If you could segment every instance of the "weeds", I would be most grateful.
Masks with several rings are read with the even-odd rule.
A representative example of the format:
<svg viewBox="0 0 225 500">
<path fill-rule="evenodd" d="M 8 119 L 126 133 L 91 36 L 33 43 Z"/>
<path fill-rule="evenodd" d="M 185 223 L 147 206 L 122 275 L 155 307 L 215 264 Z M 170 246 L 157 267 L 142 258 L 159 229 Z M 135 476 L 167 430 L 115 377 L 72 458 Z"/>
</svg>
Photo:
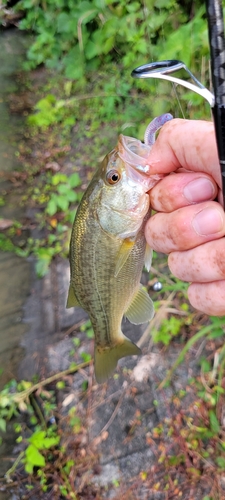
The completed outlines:
<svg viewBox="0 0 225 500">
<path fill-rule="evenodd" d="M 176 361 L 170 370 L 164 381 L 160 385 L 161 388 L 171 379 L 173 374 L 176 369 L 183 361 L 187 352 L 188 352 L 193 345 L 197 343 L 200 339 L 209 340 L 219 338 L 224 336 L 224 317 L 218 318 L 211 317 L 211 321 L 210 324 L 202 328 L 196 333 L 192 336 L 181 351 Z M 222 349 L 222 359 L 219 360 L 224 364 L 224 353 Z"/>
<path fill-rule="evenodd" d="M 57 68 L 64 72 L 65 76 L 70 79 L 84 80 L 87 74 L 98 70 L 106 62 L 119 64 L 123 69 L 131 68 L 141 58 L 143 63 L 150 59 L 184 59 L 186 64 L 197 62 L 204 55 L 208 54 L 208 43 L 207 30 L 204 18 L 204 10 L 200 2 L 185 5 L 181 2 L 153 1 L 142 2 L 105 0 L 84 1 L 78 0 L 75 5 L 73 1 L 59 0 L 54 2 L 47 0 L 43 6 L 35 3 L 31 0 L 21 0 L 15 8 L 26 16 L 19 22 L 19 27 L 24 30 L 32 30 L 35 34 L 35 38 L 28 51 L 27 56 L 26 68 L 31 69 L 43 63 L 49 68 Z M 192 43 L 186 43 L 188 39 Z"/>
<path fill-rule="evenodd" d="M 65 71 L 64 76 L 52 75 L 42 89 L 27 85 L 26 90 L 32 101 L 34 94 L 37 100 L 28 116 L 25 143 L 20 145 L 16 155 L 24 166 L 25 171 L 20 180 L 17 172 L 17 180 L 23 184 L 21 202 L 32 211 L 29 228 L 35 229 L 36 236 L 27 239 L 25 226 L 22 221 L 14 221 L 10 230 L 6 228 L 1 236 L 0 246 L 2 250 L 13 251 L 22 256 L 34 255 L 37 262 L 36 267 L 37 276 L 42 277 L 47 273 L 51 262 L 56 256 L 67 256 L 70 233 L 76 210 L 86 184 L 102 158 L 106 154 L 115 146 L 119 132 L 142 139 L 147 123 L 157 114 L 170 111 L 176 116 L 184 115 L 197 118 L 201 109 L 201 118 L 210 114 L 205 106 L 181 91 L 183 111 L 177 103 L 177 96 L 170 84 L 163 82 L 156 83 L 135 80 L 130 77 L 130 65 L 136 65 L 137 55 L 142 64 L 148 56 L 149 32 L 148 22 L 144 13 L 145 9 L 153 8 L 151 19 L 151 47 L 157 57 L 158 52 L 166 58 L 172 49 L 176 51 L 177 58 L 189 30 L 197 34 L 192 38 L 195 48 L 199 47 L 199 35 L 204 42 L 203 48 L 205 52 L 206 28 L 202 8 L 198 9 L 195 17 L 170 35 L 172 41 L 167 44 L 169 53 L 161 46 L 160 29 L 161 23 L 164 18 L 168 20 L 168 25 L 163 24 L 164 38 L 175 22 L 174 14 L 178 23 L 189 18 L 188 9 L 175 9 L 174 5 L 165 3 L 152 7 L 149 3 L 144 7 L 138 4 L 123 2 L 120 7 L 114 2 L 95 2 L 95 7 L 90 8 L 89 2 L 68 5 L 60 1 L 57 8 L 48 0 L 44 7 L 35 5 L 30 9 L 30 1 L 19 2 L 19 8 L 27 15 L 21 22 L 21 28 L 37 30 L 37 37 L 30 49 L 28 66 L 33 67 L 44 61 L 52 68 L 60 62 Z M 74 36 L 78 42 L 76 49 L 82 59 L 82 65 L 74 64 Z M 118 21 L 124 31 L 123 42 L 118 38 Z M 69 17 L 70 21 L 66 30 L 59 20 Z M 95 48 L 99 46 L 98 36 L 105 43 L 101 53 Z M 119 43 L 121 55 L 119 64 L 117 64 L 117 43 Z M 48 52 L 52 43 L 54 47 L 54 56 Z M 20 224 L 20 235 L 15 230 L 15 224 Z M 81 70 L 83 77 L 78 79 L 75 74 Z M 140 19 L 144 20 L 141 33 L 139 23 Z M 90 65 L 90 78 L 85 77 Z M 72 165 L 68 169 L 66 165 L 68 159 Z M 194 28 L 195 23 L 198 28 L 198 35 Z M 101 67 L 97 66 L 101 57 Z M 206 70 L 203 77 L 208 78 Z M 56 25 L 58 36 L 55 36 Z M 97 73 L 92 72 L 97 67 Z"/>
<path fill-rule="evenodd" d="M 36 483 L 40 492 L 54 491 L 54 498 L 77 498 L 75 488 L 71 481 L 71 477 L 75 478 L 81 471 L 90 470 L 87 481 L 82 485 L 86 487 L 93 467 L 98 457 L 93 455 L 93 451 L 88 455 L 87 448 L 80 447 L 80 437 L 86 433 L 75 407 L 70 408 L 66 424 L 70 430 L 71 436 L 68 444 L 61 427 L 63 422 L 59 421 L 56 417 L 58 413 L 54 390 L 47 390 L 43 388 L 87 366 L 90 362 L 88 361 L 34 384 L 24 381 L 18 382 L 11 380 L 0 393 L 0 428 L 5 433 L 7 422 L 14 417 L 18 418 L 21 413 L 24 415 L 22 423 L 14 423 L 14 429 L 18 436 L 16 440 L 22 450 L 19 454 L 13 465 L 7 472 L 4 480 L 9 484 L 17 478 L 17 468 L 23 464 L 28 490 L 36 489 Z M 68 446 L 72 445 L 71 438 L 73 442 L 73 448 L 76 444 L 76 453 L 71 455 Z"/>
<path fill-rule="evenodd" d="M 38 493 L 41 499 L 45 494 L 54 494 L 54 498 L 87 498 L 91 491 L 96 498 L 104 498 L 104 490 L 90 481 L 99 466 L 96 446 L 108 437 L 113 422 L 117 417 L 118 409 L 126 406 L 129 396 L 136 398 L 139 390 L 129 378 L 129 384 L 120 387 L 119 380 L 116 376 L 115 382 L 120 388 L 117 404 L 112 406 L 112 414 L 99 435 L 89 444 L 85 418 L 93 420 L 94 413 L 99 404 L 108 406 L 108 398 L 105 399 L 105 387 L 92 386 L 88 379 L 83 381 L 80 387 L 80 393 L 75 395 L 72 388 L 67 392 L 70 374 L 90 364 L 90 356 L 84 352 L 85 362 L 40 382 L 34 383 L 23 381 L 19 383 L 13 381 L 0 392 L 0 425 L 3 433 L 6 429 L 8 420 L 16 417 L 15 430 L 18 436 L 17 442 L 21 450 L 13 466 L 6 474 L 6 481 L 21 481 L 21 466 L 24 470 L 23 475 L 27 490 Z M 196 338 L 201 329 L 195 333 L 198 323 L 192 320 L 192 345 L 199 349 L 199 340 L 207 334 L 208 350 L 199 357 L 200 372 L 197 376 L 190 378 L 182 388 L 174 392 L 170 398 L 164 391 L 163 406 L 167 408 L 166 417 L 158 421 L 157 427 L 145 431 L 145 414 L 137 404 L 135 413 L 129 416 L 129 432 L 124 443 L 137 439 L 141 426 L 146 439 L 146 444 L 155 455 L 154 466 L 150 470 L 144 469 L 126 485 L 126 494 L 124 481 L 112 478 L 111 487 L 114 491 L 115 499 L 137 499 L 136 493 L 145 489 L 149 492 L 168 492 L 178 498 L 181 492 L 186 495 L 190 486 L 199 485 L 206 494 L 201 498 L 222 498 L 222 487 L 220 482 L 225 466 L 225 437 L 223 421 L 223 405 L 225 388 L 224 365 L 225 350 L 222 343 L 223 320 L 217 319 L 204 328 L 208 329 L 200 337 Z M 80 326 L 80 331 L 90 339 L 93 335 L 90 322 L 87 321 Z M 163 399 L 154 401 L 154 407 L 146 410 L 150 414 L 159 411 Z M 61 409 L 57 402 L 59 390 L 64 395 Z M 80 347 L 80 338 L 76 335 L 73 339 L 74 348 Z M 171 345 L 178 340 L 177 334 L 171 336 Z M 186 320 L 188 316 L 183 316 L 180 321 Z M 128 378 L 128 372 L 124 372 L 124 377 Z M 191 495 L 184 498 L 192 499 Z"/>
<path fill-rule="evenodd" d="M 13 251 L 22 256 L 34 255 L 37 261 L 36 270 L 40 278 L 47 273 L 51 262 L 57 255 L 67 256 L 70 231 L 76 208 L 88 181 L 101 158 L 114 147 L 119 132 L 143 139 L 143 131 L 151 118 L 166 111 L 178 116 L 182 114 L 177 103 L 177 94 L 165 83 L 134 82 L 130 77 L 130 69 L 151 59 L 180 58 L 198 75 L 201 68 L 205 85 L 208 80 L 207 60 L 208 44 L 204 12 L 201 4 L 192 20 L 185 6 L 172 2 L 155 2 L 149 22 L 138 2 L 81 2 L 47 1 L 44 8 L 30 0 L 22 0 L 19 7 L 28 14 L 20 24 L 23 29 L 31 28 L 38 32 L 33 45 L 29 48 L 27 67 L 32 68 L 43 62 L 51 69 L 59 65 L 67 78 L 53 77 L 40 92 L 36 89 L 37 100 L 28 118 L 26 133 L 30 146 L 20 145 L 17 156 L 25 166 L 23 175 L 12 175 L 12 189 L 19 182 L 24 192 L 20 201 L 34 212 L 29 222 L 15 221 L 2 232 L 0 242 L 1 250 Z M 137 489 L 145 487 L 149 494 L 156 492 L 168 493 L 168 498 L 179 498 L 186 491 L 191 500 L 190 486 L 200 482 L 207 484 L 210 480 L 209 491 L 204 494 L 203 500 L 221 499 L 224 495 L 220 479 L 225 471 L 225 444 L 223 406 L 225 386 L 224 377 L 225 351 L 221 344 L 224 333 L 224 318 L 199 318 L 187 303 L 186 292 L 187 285 L 169 275 L 164 262 L 158 266 L 156 276 L 163 282 L 163 291 L 156 297 L 156 315 L 153 321 L 153 340 L 165 350 L 187 341 L 160 387 L 169 383 L 174 372 L 192 349 L 207 345 L 211 348 L 200 357 L 200 375 L 190 378 L 189 383 L 168 402 L 168 417 L 161 420 L 151 432 L 146 430 L 146 442 L 155 452 L 155 464 L 150 470 L 143 470 L 128 486 L 116 479 L 112 481 L 119 499 L 136 499 Z M 14 465 L 6 475 L 6 481 L 21 479 L 17 469 L 21 464 L 28 494 L 50 495 L 56 499 L 102 498 L 100 486 L 96 487 L 90 481 L 99 460 L 88 441 L 86 421 L 79 405 L 70 409 L 66 417 L 59 416 L 62 410 L 56 402 L 56 393 L 66 388 L 65 376 L 79 369 L 73 366 L 67 371 L 37 384 L 12 382 L 0 392 L 0 430 L 5 433 L 9 419 L 16 418 L 17 443 L 22 449 Z M 209 112 L 196 96 L 181 92 L 183 115 L 191 118 L 208 117 Z M 86 378 L 81 385 L 80 400 L 89 396 L 87 413 L 103 401 L 94 387 L 93 393 Z M 129 439 L 133 439 L 141 424 L 140 413 L 136 412 Z M 91 326 L 88 321 L 81 329 L 88 339 L 94 338 Z M 90 353 L 83 352 L 83 366 L 90 364 Z M 58 380 L 56 390 L 47 390 L 43 387 Z M 38 230 L 38 239 L 32 234 L 27 238 L 26 230 Z M 122 401 L 122 397 L 112 412 L 113 420 Z M 80 338 L 74 337 L 74 349 L 80 345 Z M 5 194 L 0 197 L 0 204 L 5 205 Z M 136 397 L 137 388 L 133 387 L 132 397 Z M 149 340 L 149 329 L 143 340 Z M 151 2 L 147 2 L 145 9 L 152 7 Z M 111 422 L 110 418 L 107 427 L 106 438 Z M 153 410 L 160 406 L 156 400 Z M 18 423 L 22 412 L 23 423 Z M 193 401 L 187 400 L 191 392 Z M 122 395 L 130 394 L 127 388 Z"/>
</svg>

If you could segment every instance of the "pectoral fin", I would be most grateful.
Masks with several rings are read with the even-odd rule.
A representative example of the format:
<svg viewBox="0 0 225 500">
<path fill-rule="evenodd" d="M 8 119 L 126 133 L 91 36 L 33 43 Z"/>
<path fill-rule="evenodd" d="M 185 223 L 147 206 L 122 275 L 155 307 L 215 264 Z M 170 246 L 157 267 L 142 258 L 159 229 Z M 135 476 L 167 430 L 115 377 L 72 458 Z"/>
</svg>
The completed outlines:
<svg viewBox="0 0 225 500">
<path fill-rule="evenodd" d="M 145 267 L 147 271 L 150 271 L 152 261 L 153 251 L 147 243 L 146 246 L 144 261 Z"/>
<path fill-rule="evenodd" d="M 70 283 L 68 294 L 67 302 L 66 307 L 67 308 L 75 307 L 76 306 L 80 306 L 76 297 L 74 291 L 72 287 L 72 284 Z"/>
<path fill-rule="evenodd" d="M 111 347 L 103 348 L 96 346 L 95 349 L 94 359 L 95 361 L 95 373 L 96 379 L 98 383 L 102 383 L 108 379 L 112 374 L 117 365 L 118 360 L 126 356 L 133 355 L 141 355 L 141 349 L 133 343 L 126 337 L 121 332 L 119 341 L 116 345 Z"/>
<path fill-rule="evenodd" d="M 127 260 L 134 246 L 135 242 L 135 240 L 130 240 L 129 238 L 125 238 L 121 246 L 116 257 L 115 277 L 117 277 L 120 271 Z"/>
<path fill-rule="evenodd" d="M 153 318 L 154 314 L 154 306 L 152 301 L 148 294 L 144 289 L 145 288 L 140 288 L 137 293 L 134 297 L 128 309 L 125 313 L 125 315 L 129 320 L 131 323 L 136 324 L 141 324 L 149 321 Z"/>
</svg>

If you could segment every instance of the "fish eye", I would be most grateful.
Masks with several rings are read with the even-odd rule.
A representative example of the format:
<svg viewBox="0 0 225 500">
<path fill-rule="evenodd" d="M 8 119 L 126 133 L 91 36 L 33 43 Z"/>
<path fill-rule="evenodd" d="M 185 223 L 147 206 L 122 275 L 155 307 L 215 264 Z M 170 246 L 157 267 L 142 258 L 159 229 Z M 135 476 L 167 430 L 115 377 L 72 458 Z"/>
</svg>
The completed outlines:
<svg viewBox="0 0 225 500">
<path fill-rule="evenodd" d="M 106 175 L 106 179 L 109 184 L 112 185 L 116 184 L 120 180 L 121 176 L 119 172 L 117 170 L 113 169 L 109 171 Z"/>
</svg>

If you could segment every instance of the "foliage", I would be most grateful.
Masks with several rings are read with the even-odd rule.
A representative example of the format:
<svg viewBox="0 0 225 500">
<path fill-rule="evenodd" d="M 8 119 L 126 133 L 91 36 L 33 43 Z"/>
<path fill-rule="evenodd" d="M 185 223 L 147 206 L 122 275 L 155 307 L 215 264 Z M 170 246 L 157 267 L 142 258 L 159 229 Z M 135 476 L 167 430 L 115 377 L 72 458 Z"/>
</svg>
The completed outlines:
<svg viewBox="0 0 225 500">
<path fill-rule="evenodd" d="M 191 378 L 185 388 L 177 392 L 172 398 L 173 409 L 171 418 L 171 405 L 169 406 L 166 418 L 153 431 L 152 436 L 154 440 L 160 439 L 160 444 L 165 435 L 169 438 L 170 446 L 160 445 L 160 455 L 158 462 L 164 465 L 164 470 L 168 471 L 168 476 L 171 477 L 172 471 L 178 467 L 184 470 L 192 483 L 208 479 L 204 473 L 205 469 L 216 472 L 215 479 L 209 486 L 210 496 L 204 496 L 204 499 L 221 498 L 222 488 L 218 485 L 220 476 L 225 467 L 225 436 L 223 422 L 224 380 L 225 348 L 219 340 L 224 332 L 224 318 L 211 318 L 212 324 L 208 325 L 207 332 L 202 328 L 203 339 L 208 332 L 208 339 L 218 339 L 218 349 L 212 344 L 208 357 L 202 356 L 200 360 L 201 368 L 201 374 Z M 190 393 L 194 393 L 194 397 L 190 405 Z M 168 482 L 168 490 L 171 487 Z M 220 494 L 216 494 L 218 488 Z M 214 353 L 214 360 L 211 359 Z"/>
<path fill-rule="evenodd" d="M 53 447 L 58 445 L 60 440 L 60 436 L 56 436 L 48 437 L 47 431 L 39 431 L 34 432 L 30 438 L 28 438 L 28 445 L 25 451 L 25 455 L 23 460 L 25 464 L 25 470 L 28 474 L 32 474 L 34 467 L 45 467 L 46 463 L 45 457 L 43 453 L 40 453 L 44 450 L 48 450 Z"/>
<path fill-rule="evenodd" d="M 80 332 L 85 332 L 87 337 L 87 338 L 91 339 L 94 338 L 94 333 L 91 323 L 91 321 L 90 320 L 86 321 L 83 325 L 82 323 L 80 330 L 82 331 Z"/>
<path fill-rule="evenodd" d="M 82 195 L 80 190 L 81 180 L 79 174 L 75 172 L 69 176 L 60 172 L 55 174 L 49 173 L 44 176 L 40 176 L 38 184 L 32 187 L 24 197 L 24 202 L 27 202 L 28 197 L 38 206 L 40 210 L 36 215 L 36 222 L 40 227 L 40 237 L 36 238 L 30 237 L 18 239 L 18 233 L 22 235 L 22 224 L 17 221 L 13 221 L 10 228 L 0 235 L 0 247 L 2 251 L 8 251 L 13 252 L 22 257 L 26 257 L 32 254 L 36 257 L 36 270 L 38 277 L 43 277 L 47 272 L 52 259 L 57 255 L 66 255 L 68 250 L 68 232 L 73 221 L 75 213 L 74 208 L 79 201 Z M 45 225 L 45 232 L 41 230 Z"/>
<path fill-rule="evenodd" d="M 67 78 L 74 79 L 80 79 L 90 71 L 97 70 L 104 64 L 114 62 L 118 63 L 124 68 L 130 68 L 138 61 L 145 62 L 150 59 L 178 58 L 184 59 L 187 64 L 193 63 L 193 54 L 196 62 L 208 53 L 208 44 L 206 23 L 204 17 L 204 11 L 200 1 L 187 5 L 175 0 L 149 0 L 145 1 L 123 0 L 119 2 L 114 0 L 99 0 L 89 1 L 47 0 L 43 3 L 35 0 L 22 0 L 17 4 L 17 9 L 23 12 L 25 17 L 20 23 L 20 28 L 24 30 L 32 30 L 35 34 L 34 41 L 28 51 L 28 60 L 25 66 L 32 69 L 43 62 L 47 67 L 61 69 Z"/>
<path fill-rule="evenodd" d="M 208 83 L 208 70 L 207 66 L 208 48 L 207 28 L 204 16 L 204 8 L 199 1 L 185 5 L 177 0 L 122 1 L 104 0 L 85 1 L 49 0 L 42 2 L 35 0 L 21 0 L 15 8 L 24 14 L 19 24 L 20 29 L 34 32 L 33 42 L 29 47 L 26 64 L 26 68 L 33 68 L 43 63 L 50 69 L 54 68 L 68 78 L 60 79 L 59 74 L 42 89 L 41 94 L 27 120 L 31 136 L 38 136 L 40 132 L 60 135 L 60 143 L 69 143 L 71 127 L 76 127 L 76 138 L 88 143 L 88 160 L 83 160 L 87 155 L 83 154 L 82 161 L 86 161 L 95 166 L 101 151 L 107 152 L 114 147 L 117 136 L 120 132 L 142 139 L 146 125 L 154 115 L 170 111 L 174 116 L 209 117 L 209 110 L 199 97 L 179 89 L 179 95 L 167 82 L 143 81 L 130 79 L 130 70 L 139 63 L 141 64 L 153 59 L 176 58 L 184 60 L 204 83 Z M 15 225 L 1 236 L 0 248 L 14 251 L 19 255 L 28 255 L 32 252 L 37 259 L 36 273 L 41 277 L 45 275 L 50 263 L 56 255 L 66 255 L 71 225 L 77 205 L 82 193 L 77 171 L 71 176 L 61 172 L 52 175 L 42 170 L 33 183 L 32 189 L 28 190 L 28 197 L 42 210 L 35 217 L 35 223 L 43 230 L 38 240 L 30 238 L 25 245 L 14 241 Z M 58 175 L 60 180 L 54 183 Z M 181 96 L 182 104 L 178 102 Z"/>
<path fill-rule="evenodd" d="M 163 344 L 168 345 L 171 341 L 173 337 L 178 335 L 180 332 L 181 328 L 185 322 L 184 318 L 180 319 L 175 317 L 176 316 L 172 316 L 168 319 L 164 319 L 161 324 L 159 329 L 158 330 L 154 329 L 152 332 L 152 336 L 153 340 L 155 343 L 159 342 L 163 342 Z"/>
<path fill-rule="evenodd" d="M 225 317 L 210 317 L 210 324 L 202 327 L 200 326 L 198 331 L 190 338 L 181 351 L 173 366 L 169 371 L 166 377 L 160 385 L 162 387 L 170 380 L 175 370 L 183 361 L 186 354 L 193 345 L 200 339 L 204 338 L 209 340 L 219 338 L 224 336 L 224 323 Z M 224 357 L 225 353 L 222 349 L 221 357 L 220 361 L 224 364 Z"/>
<path fill-rule="evenodd" d="M 15 415 L 17 420 L 14 424 L 14 431 L 18 436 L 16 440 L 22 449 L 12 466 L 5 475 L 6 482 L 12 482 L 12 477 L 16 478 L 18 464 L 23 464 L 27 479 L 27 488 L 32 490 L 33 486 L 29 483 L 37 481 L 42 492 L 49 491 L 55 483 L 57 477 L 58 483 L 54 488 L 54 498 L 68 498 L 75 499 L 75 486 L 73 487 L 69 480 L 70 473 L 77 474 L 77 465 L 74 455 L 70 457 L 69 452 L 63 444 L 61 424 L 56 422 L 57 407 L 55 396 L 55 391 L 43 389 L 44 387 L 58 380 L 62 382 L 63 377 L 73 373 L 86 366 L 91 362 L 86 362 L 34 384 L 26 381 L 17 382 L 13 380 L 6 385 L 0 392 L 0 430 L 4 433 L 7 429 L 7 424 Z M 77 443 L 79 449 L 80 436 L 84 431 L 77 409 L 72 407 L 68 414 L 68 424 L 72 441 Z M 83 466 L 79 457 L 78 471 Z M 23 414 L 23 420 L 21 421 L 20 414 Z M 90 456 L 90 467 L 93 460 Z M 87 459 L 85 454 L 85 466 Z"/>
<path fill-rule="evenodd" d="M 214 354 L 214 362 L 212 363 L 212 350 L 207 359 L 203 355 L 200 361 L 201 373 L 189 380 L 185 388 L 179 389 L 168 399 L 165 391 L 161 392 L 160 402 L 154 402 L 155 406 L 167 405 L 165 416 L 154 428 L 150 427 L 146 435 L 146 444 L 153 450 L 155 458 L 155 467 L 151 466 L 132 479 L 136 487 L 142 480 L 147 490 L 168 492 L 172 498 L 179 497 L 180 486 L 187 488 L 191 483 L 193 490 L 201 480 L 206 481 L 210 471 L 209 489 L 211 493 L 208 498 L 223 498 L 213 493 L 225 468 L 225 438 L 223 418 L 225 347 L 219 347 Z M 15 414 L 17 420 L 14 427 L 17 434 L 17 443 L 22 445 L 22 450 L 5 476 L 6 481 L 12 481 L 16 484 L 17 478 L 21 476 L 21 464 L 24 468 L 22 480 L 27 482 L 26 486 L 28 490 L 34 489 L 44 498 L 54 492 L 54 499 L 69 498 L 78 498 L 82 491 L 85 499 L 86 486 L 90 483 L 94 463 L 97 466 L 97 458 L 87 444 L 84 448 L 82 443 L 86 443 L 86 431 L 84 421 L 84 413 L 79 413 L 79 405 L 70 407 L 67 413 L 67 417 L 60 415 L 55 400 L 55 391 L 46 390 L 45 386 L 57 380 L 61 383 L 64 377 L 72 372 L 72 368 L 35 384 L 24 381 L 17 383 L 13 380 L 0 393 L 0 420 L 6 423 Z M 129 435 L 130 441 L 134 433 L 139 431 L 142 415 L 139 410 L 132 421 L 132 431 Z M 118 492 L 114 499 L 134 497 L 122 496 L 123 481 L 112 480 L 112 485 Z M 221 333 L 220 329 L 222 324 L 217 317 L 211 339 L 218 339 Z M 94 409 L 99 394 L 94 386 L 92 396 Z M 68 394 L 68 387 L 65 401 L 72 396 L 74 389 Z M 178 468 L 182 478 L 182 484 L 178 479 Z M 87 409 L 89 417 L 92 406 Z M 22 424 L 20 416 L 22 411 L 23 417 Z M 20 465 L 18 477 L 16 470 Z M 86 395 L 90 398 L 90 389 Z M 57 416 L 57 422 L 51 418 Z M 11 411 L 12 403 L 15 411 Z M 81 471 L 87 471 L 82 476 Z M 76 370 L 83 367 L 78 365 Z M 69 379 L 65 378 L 67 385 Z M 83 328 L 89 328 L 87 324 Z"/>
<path fill-rule="evenodd" d="M 78 192 L 74 188 L 80 187 L 81 181 L 80 177 L 78 173 L 74 172 L 72 175 L 68 176 L 64 174 L 60 173 L 53 175 L 51 179 L 51 182 L 53 189 L 49 194 L 49 197 L 45 211 L 50 216 L 54 215 L 59 211 L 65 212 L 69 210 L 70 204 L 79 201 L 80 196 Z"/>
<path fill-rule="evenodd" d="M 200 478 L 202 474 L 202 467 L 204 463 L 211 464 L 211 467 L 218 470 L 218 473 L 224 469 L 225 463 L 224 453 L 225 447 L 225 436 L 223 428 L 220 422 L 220 412 L 214 403 L 209 403 L 205 405 L 204 401 L 196 396 L 195 402 L 189 409 L 189 415 L 181 411 L 174 415 L 173 419 L 167 418 L 157 427 L 153 431 L 154 438 L 158 439 L 164 432 L 173 442 L 173 449 L 169 453 L 162 447 L 159 463 L 164 463 L 165 468 L 169 471 L 172 467 L 185 466 L 190 478 Z M 183 394 L 181 397 L 178 395 L 174 397 L 174 404 L 180 409 L 187 394 Z M 190 386 L 195 390 L 195 386 L 202 385 L 200 381 L 193 379 Z M 211 392 L 210 388 L 204 390 L 207 393 Z M 181 418 L 182 412 L 182 423 Z"/>
<path fill-rule="evenodd" d="M 58 124 L 63 121 L 64 126 L 70 126 L 74 125 L 76 120 L 74 116 L 72 115 L 70 107 L 65 99 L 57 100 L 53 94 L 48 94 L 37 102 L 34 108 L 35 113 L 28 117 L 28 122 L 31 126 L 35 126 L 35 125 L 44 129 L 52 125 Z"/>
<path fill-rule="evenodd" d="M 0 248 L 25 256 L 33 253 L 37 260 L 36 270 L 39 277 L 47 273 L 51 260 L 57 255 L 67 255 L 71 224 L 86 181 L 96 164 L 114 145 L 119 131 L 143 139 L 144 130 L 150 117 L 170 110 L 176 117 L 181 114 L 177 100 L 167 83 L 152 83 L 132 80 L 129 75 L 134 66 L 156 59 L 176 58 L 184 60 L 203 83 L 208 84 L 208 44 L 206 22 L 201 2 L 181 2 L 173 0 L 121 1 L 103 0 L 85 1 L 59 0 L 21 0 L 18 6 L 25 16 L 19 25 L 21 29 L 34 31 L 34 38 L 28 52 L 27 68 L 33 68 L 43 63 L 50 69 L 56 68 L 66 76 L 67 80 L 49 81 L 38 95 L 39 99 L 28 118 L 29 141 L 36 137 L 35 148 L 45 151 L 49 149 L 42 137 L 56 136 L 60 146 L 71 141 L 71 126 L 75 131 L 76 158 L 72 158 L 74 173 L 68 172 L 59 164 L 56 174 L 46 168 L 47 160 L 42 157 L 34 172 L 34 163 L 39 161 L 33 147 L 24 162 L 23 152 L 17 153 L 28 171 L 32 169 L 26 180 L 26 191 L 23 202 L 36 208 L 32 223 L 39 232 L 39 238 L 30 237 L 20 242 L 16 236 L 24 231 L 23 224 L 17 221 L 0 236 Z M 43 390 L 44 385 L 13 381 L 0 392 L 0 430 L 5 433 L 9 419 L 15 416 L 19 420 L 21 411 L 28 417 L 29 425 L 15 424 L 19 435 L 17 441 L 23 445 L 23 450 L 15 465 L 22 462 L 29 477 L 38 478 L 43 492 L 48 491 L 57 473 L 60 478 L 58 494 L 66 498 L 76 498 L 70 479 L 77 465 L 74 456 L 69 456 L 61 441 L 63 431 L 56 425 L 47 426 L 49 415 L 57 412 L 53 392 Z M 214 366 L 207 357 L 201 357 L 201 377 L 190 381 L 191 386 L 198 389 L 193 418 L 189 419 L 182 414 L 185 423 L 181 429 L 180 412 L 174 420 L 164 422 L 152 432 L 154 440 L 167 429 L 168 435 L 179 447 L 179 453 L 163 453 L 161 446 L 159 463 L 165 464 L 167 469 L 182 467 L 186 462 L 187 472 L 192 479 L 200 476 L 205 460 L 209 459 L 220 472 L 224 469 L 225 437 L 221 422 L 221 399 L 224 395 L 224 379 L 225 351 L 222 347 L 215 355 Z M 167 292 L 172 292 L 173 310 L 165 313 L 157 328 L 153 328 L 153 340 L 167 346 L 171 341 L 178 343 L 185 339 L 189 326 L 193 324 L 194 315 L 186 302 L 186 284 L 168 275 L 168 270 L 164 278 L 163 292 L 158 302 L 156 317 L 168 296 Z M 163 383 L 169 381 L 174 371 L 183 360 L 189 349 L 204 339 L 212 342 L 224 335 L 224 318 L 210 318 L 210 322 L 205 326 L 195 323 L 192 335 Z M 208 116 L 206 108 L 199 97 L 185 91 L 182 95 L 185 116 L 198 118 Z M 82 419 L 76 409 L 71 408 L 68 424 L 73 438 L 79 437 L 82 430 Z M 93 331 L 89 321 L 80 328 L 88 338 L 93 338 Z M 42 402 L 41 416 L 35 405 L 36 391 Z M 84 365 L 90 364 L 90 354 L 83 352 Z M 147 481 L 152 472 L 142 471 L 142 481 Z M 14 466 L 5 477 L 9 480 L 15 473 Z M 58 390 L 62 389 L 65 383 L 58 376 Z M 80 345 L 80 339 L 76 337 L 72 340 L 76 348 Z M 86 391 L 89 382 L 83 381 L 82 391 Z M 78 467 L 81 476 L 81 461 L 79 456 Z M 49 471 L 53 463 L 54 475 Z M 71 365 L 70 372 L 77 369 Z M 164 491 L 169 488 L 169 479 Z M 5 196 L 0 201 L 4 205 Z"/>
</svg>

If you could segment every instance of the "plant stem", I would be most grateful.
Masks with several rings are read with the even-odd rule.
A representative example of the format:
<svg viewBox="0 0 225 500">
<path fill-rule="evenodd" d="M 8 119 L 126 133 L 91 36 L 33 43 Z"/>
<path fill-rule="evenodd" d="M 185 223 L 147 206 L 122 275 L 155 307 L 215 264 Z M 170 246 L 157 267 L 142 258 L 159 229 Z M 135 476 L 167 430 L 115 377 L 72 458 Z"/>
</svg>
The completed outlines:
<svg viewBox="0 0 225 500">
<path fill-rule="evenodd" d="M 25 454 L 25 452 L 23 451 L 21 451 L 11 468 L 5 473 L 5 479 L 7 483 L 11 483 L 12 481 L 10 476 L 14 473 L 18 465 L 22 459 Z"/>
<path fill-rule="evenodd" d="M 158 389 L 162 389 L 171 378 L 173 374 L 176 369 L 181 363 L 183 360 L 185 355 L 192 346 L 193 345 L 201 338 L 206 335 L 206 336 L 210 334 L 213 328 L 212 325 L 207 325 L 209 326 L 204 327 L 201 331 L 194 335 L 186 344 L 179 355 L 172 367 L 168 372 L 167 376 L 165 377 L 163 381 L 159 384 Z"/>
<path fill-rule="evenodd" d="M 33 385 L 27 389 L 23 391 L 13 394 L 12 395 L 12 399 L 17 403 L 25 399 L 30 396 L 33 392 L 53 382 L 62 378 L 67 375 L 77 372 L 80 369 L 84 368 L 89 365 L 92 361 L 93 360 L 89 360 L 73 367 L 57 373 Z"/>
</svg>

